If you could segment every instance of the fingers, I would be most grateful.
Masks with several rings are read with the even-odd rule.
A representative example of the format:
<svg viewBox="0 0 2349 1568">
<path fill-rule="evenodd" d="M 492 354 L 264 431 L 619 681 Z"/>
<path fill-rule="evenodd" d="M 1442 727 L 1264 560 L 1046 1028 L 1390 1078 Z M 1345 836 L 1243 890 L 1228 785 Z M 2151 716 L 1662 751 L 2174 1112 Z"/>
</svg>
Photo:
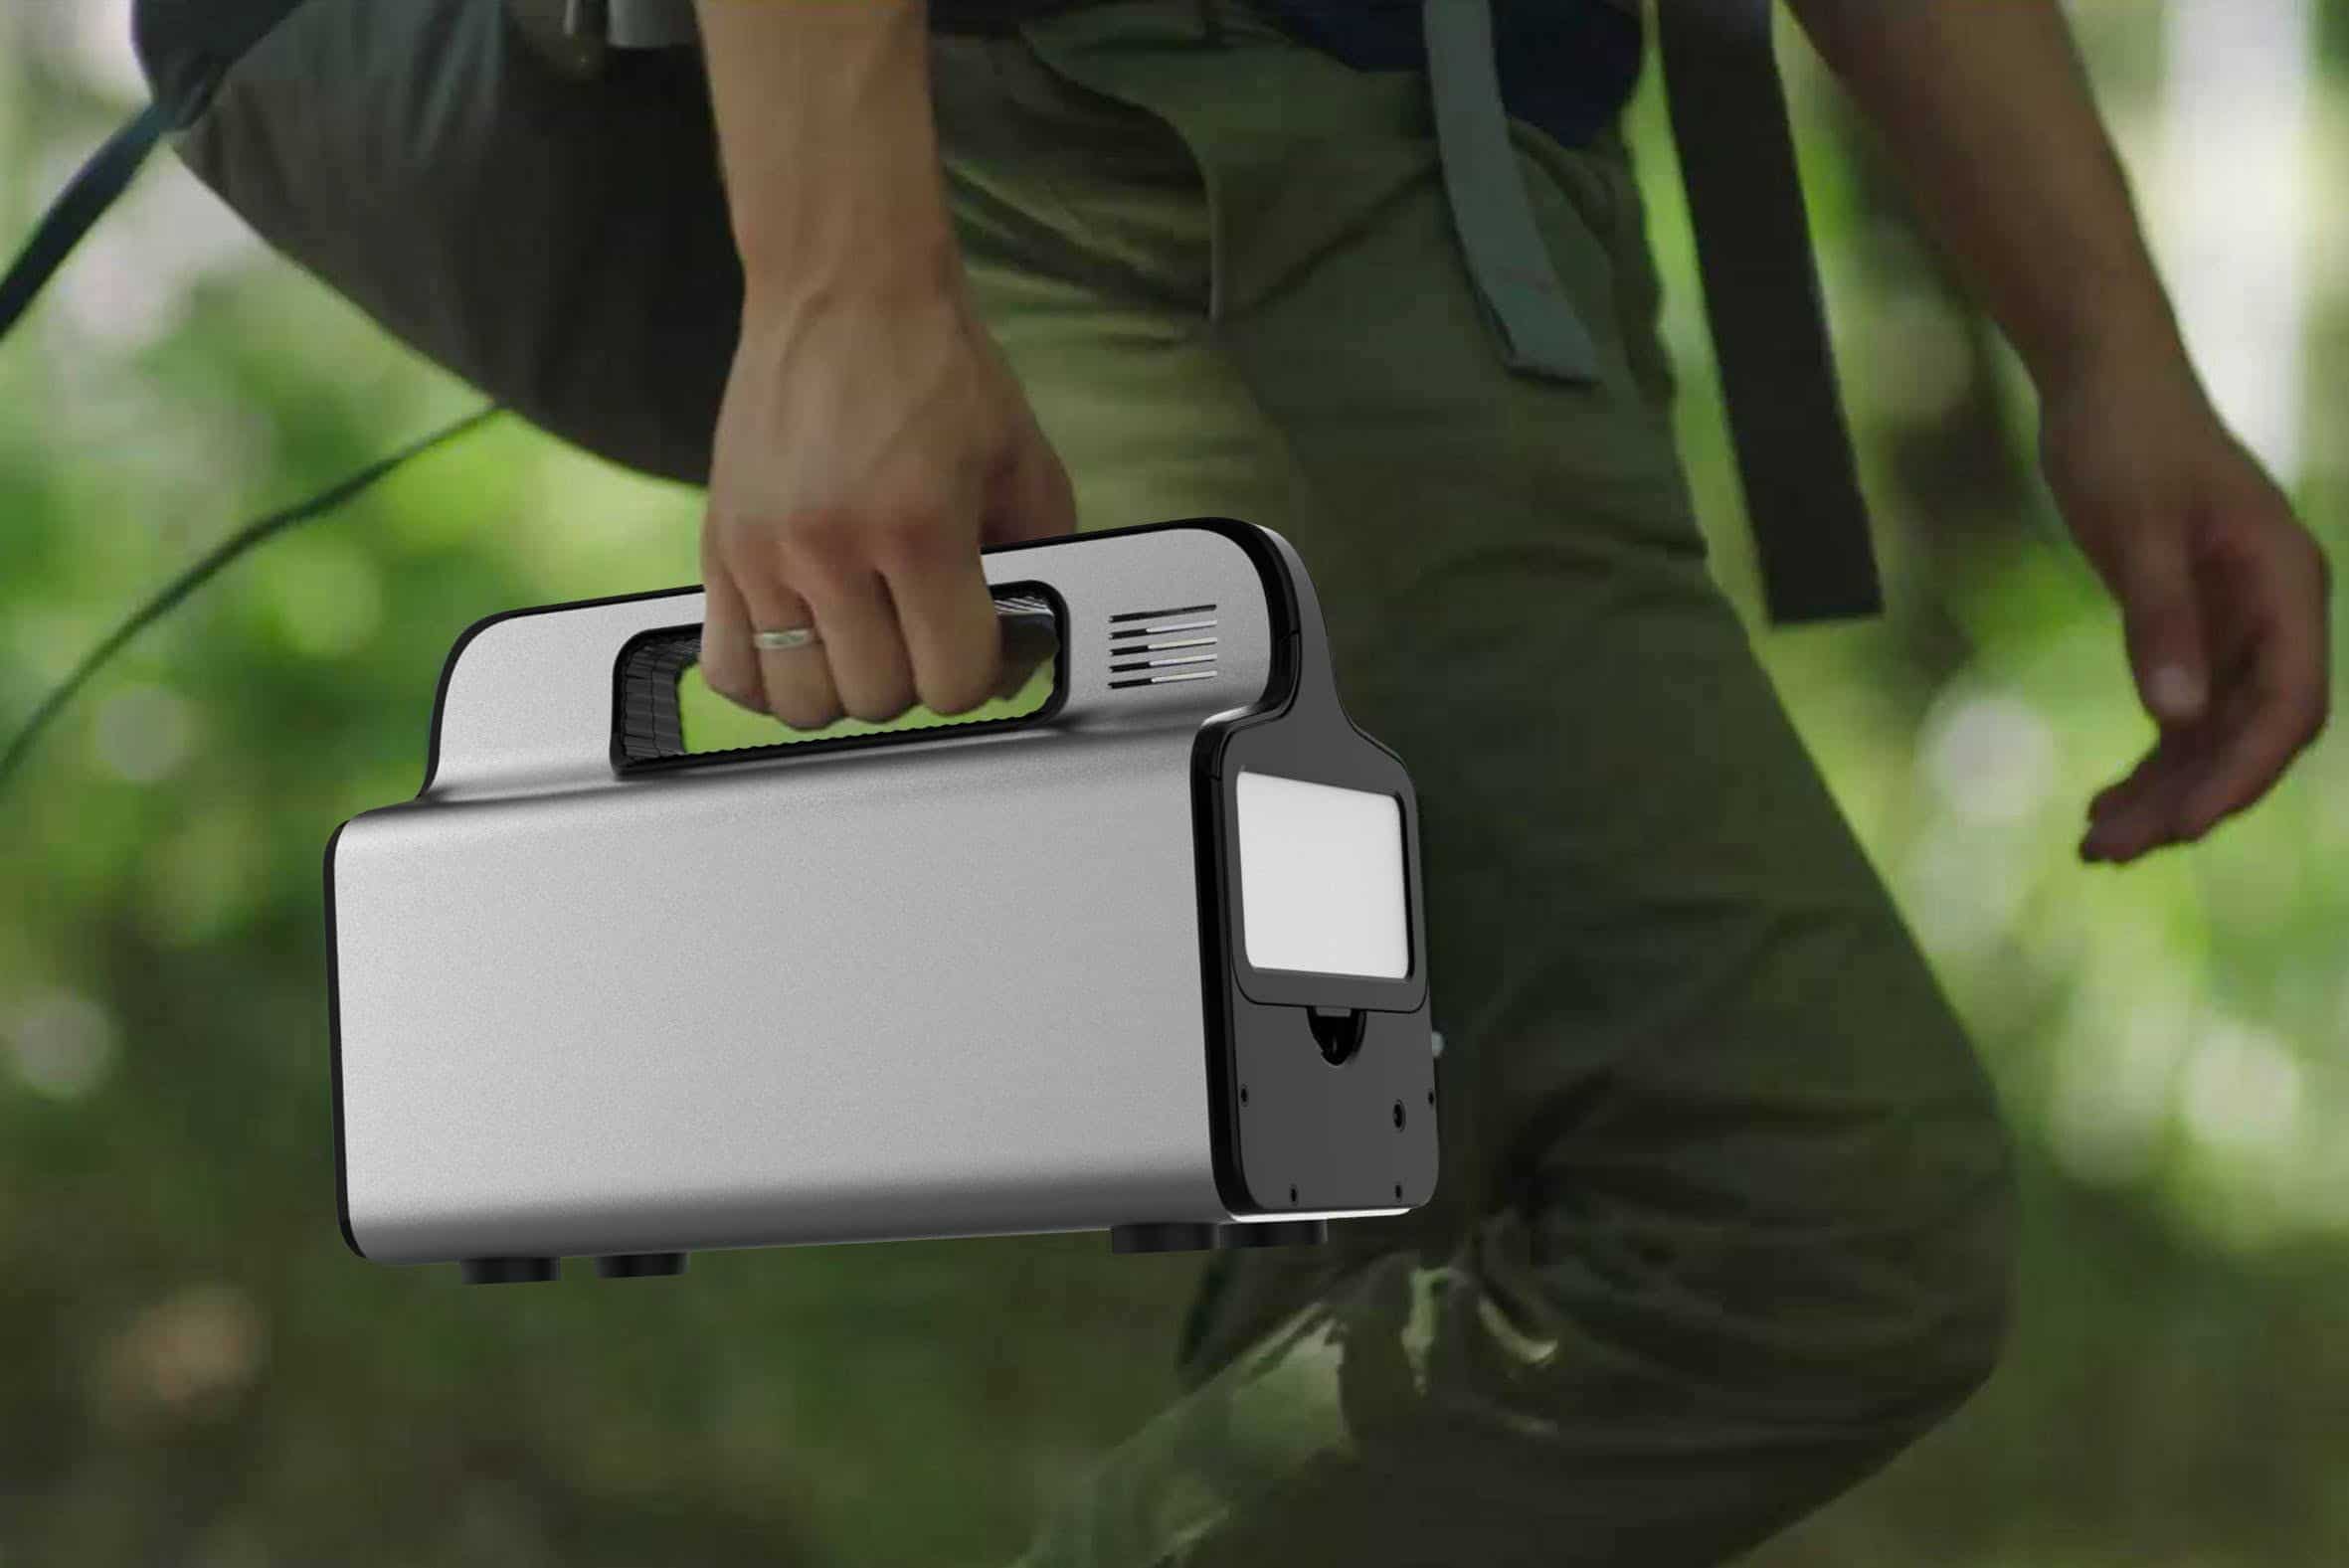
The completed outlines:
<svg viewBox="0 0 2349 1568">
<path fill-rule="evenodd" d="M 762 533 L 730 526 L 715 514 L 704 524 L 702 550 L 706 608 L 699 663 L 706 683 L 720 695 L 751 711 L 764 713 L 795 729 L 819 730 L 839 719 L 842 709 L 822 640 L 790 649 L 760 649 L 753 639 L 757 631 L 813 627 L 823 632 L 807 600 L 792 588 L 778 564 L 776 550 Z"/>
<path fill-rule="evenodd" d="M 699 663 L 706 684 L 721 697 L 753 712 L 767 713 L 768 707 L 761 666 L 750 641 L 751 629 L 748 612 L 728 571 L 704 545 L 703 572 L 706 606 Z"/>
<path fill-rule="evenodd" d="M 2166 844 L 2192 841 L 2263 796 L 2322 729 L 2329 713 L 2328 648 L 2328 574 L 2312 543 L 2295 526 L 2243 533 L 2229 538 L 2206 577 L 2208 644 L 2225 658 L 2198 720 L 2167 728 L 2160 744 L 2128 779 L 2099 793 L 2090 804 L 2091 826 L 2079 849 L 2083 859 L 2125 861 Z"/>
<path fill-rule="evenodd" d="M 941 513 L 883 522 L 813 516 L 751 535 L 732 568 L 753 630 L 813 626 L 820 641 L 800 648 L 762 651 L 756 656 L 769 713 L 798 730 L 822 729 L 845 714 L 867 722 L 888 723 L 920 701 L 941 713 L 964 712 L 992 696 L 997 667 L 996 615 L 980 557 L 964 530 L 937 520 Z"/>
<path fill-rule="evenodd" d="M 838 720 L 842 710 L 823 643 L 816 642 L 790 649 L 757 649 L 754 655 L 760 668 L 769 713 L 787 726 L 803 730 L 821 729 Z M 821 634 L 821 626 L 805 600 L 785 585 L 772 569 L 754 575 L 745 573 L 739 582 L 754 630 L 780 630 L 813 626 Z"/>
<path fill-rule="evenodd" d="M 2278 550 L 2248 561 L 2242 612 L 2258 629 L 2251 665 L 2239 687 L 2243 697 L 2225 740 L 2210 768 L 2184 791 L 2178 806 L 2177 832 L 2184 839 L 2198 838 L 2222 819 L 2256 802 L 2273 786 L 2288 766 L 2321 733 L 2329 713 L 2328 643 L 2326 576 L 2320 560 L 2300 560 L 2299 552 Z"/>
<path fill-rule="evenodd" d="M 841 710 L 860 720 L 878 723 L 898 718 L 915 701 L 914 682 L 898 612 L 877 561 L 891 552 L 887 542 L 901 534 L 928 534 L 935 531 L 926 520 L 873 522 L 842 513 L 811 515 L 778 532 L 774 563 L 784 582 L 804 599 L 822 639 L 820 651 Z"/>
<path fill-rule="evenodd" d="M 994 695 L 1000 658 L 998 618 L 978 552 L 939 531 L 909 529 L 891 538 L 883 553 L 888 590 L 896 605 L 915 689 L 924 704 L 939 714 L 965 713 Z"/>
<path fill-rule="evenodd" d="M 2126 641 L 2140 696 L 2148 712 L 2163 725 L 2193 722 L 2209 700 L 2210 678 L 2186 530 L 2179 528 L 2147 528 L 2141 532 L 2121 567 L 2118 588 Z"/>
<path fill-rule="evenodd" d="M 2205 762 L 2206 748 L 2190 730 L 2173 730 L 2146 756 L 2125 780 L 2099 793 L 2090 807 L 2090 826 L 2078 849 L 2082 861 L 2126 862 L 2173 840 L 2181 792 Z"/>
</svg>

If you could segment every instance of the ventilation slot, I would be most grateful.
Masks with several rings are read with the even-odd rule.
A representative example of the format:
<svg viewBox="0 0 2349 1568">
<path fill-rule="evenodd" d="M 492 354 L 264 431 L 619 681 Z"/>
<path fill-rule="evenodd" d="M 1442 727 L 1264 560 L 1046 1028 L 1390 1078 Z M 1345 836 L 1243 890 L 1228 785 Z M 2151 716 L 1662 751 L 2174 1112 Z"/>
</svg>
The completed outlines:
<svg viewBox="0 0 2349 1568">
<path fill-rule="evenodd" d="M 1111 615 L 1109 685 L 1112 689 L 1166 684 L 1208 679 L 1215 675 L 1216 622 L 1213 605 L 1197 605 L 1157 610 L 1129 612 Z"/>
</svg>

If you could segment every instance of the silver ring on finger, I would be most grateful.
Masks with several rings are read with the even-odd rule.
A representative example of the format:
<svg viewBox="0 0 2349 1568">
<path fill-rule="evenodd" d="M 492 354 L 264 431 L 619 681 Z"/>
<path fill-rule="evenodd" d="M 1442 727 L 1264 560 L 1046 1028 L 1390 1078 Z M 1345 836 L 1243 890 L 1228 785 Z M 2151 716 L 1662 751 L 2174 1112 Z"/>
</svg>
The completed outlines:
<svg viewBox="0 0 2349 1568">
<path fill-rule="evenodd" d="M 756 630 L 751 639 L 757 648 L 763 651 L 787 651 L 819 644 L 821 639 L 816 629 L 811 626 Z"/>
</svg>

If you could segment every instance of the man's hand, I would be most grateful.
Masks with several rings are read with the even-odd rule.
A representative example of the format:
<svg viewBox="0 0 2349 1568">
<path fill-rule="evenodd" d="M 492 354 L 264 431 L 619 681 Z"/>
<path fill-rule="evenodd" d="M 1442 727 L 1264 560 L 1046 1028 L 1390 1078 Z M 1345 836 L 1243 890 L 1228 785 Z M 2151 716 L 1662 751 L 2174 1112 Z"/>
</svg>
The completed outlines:
<svg viewBox="0 0 2349 1568">
<path fill-rule="evenodd" d="M 697 0 L 745 294 L 742 329 L 715 436 L 701 555 L 708 605 L 700 665 L 714 691 L 798 728 L 821 728 L 843 715 L 885 722 L 920 701 L 941 714 L 968 711 L 998 690 L 1002 648 L 979 553 L 983 545 L 1063 534 L 1075 527 L 1070 483 L 996 347 L 972 310 L 942 189 L 929 90 L 926 12 L 921 0 L 862 0 L 850 6 Z M 756 649 L 753 632 L 810 627 L 820 640 L 785 651 Z"/>
<path fill-rule="evenodd" d="M 2049 389 L 2042 404 L 2042 466 L 2072 531 L 2119 605 L 2138 694 L 2161 731 L 2158 741 L 2134 772 L 2093 798 L 2081 859 L 2123 863 L 2167 844 L 2189 842 L 2262 796 L 2323 727 L 2328 713 L 2328 566 L 2280 491 L 2223 427 L 2180 359 L 2169 366 L 2100 369 Z"/>
<path fill-rule="evenodd" d="M 1063 534 L 1075 526 L 1069 480 L 992 340 L 952 284 L 911 297 L 818 294 L 747 313 L 716 435 L 701 557 L 708 602 L 701 665 L 713 690 L 800 729 L 818 728 L 846 714 L 875 722 L 895 718 L 918 700 L 938 713 L 961 713 L 999 693 L 997 619 L 978 555 L 983 545 Z M 820 643 L 785 651 L 756 651 L 753 630 L 816 626 Z M 1015 685 L 1027 670 L 1001 671 Z"/>
<path fill-rule="evenodd" d="M 2007 0 L 1995 5 L 1896 5 L 1877 0 L 1790 0 L 1811 36 L 1882 132 L 1927 223 L 2019 350 L 2043 396 L 2043 463 L 2073 531 L 2121 605 L 2139 692 L 2163 733 L 2132 776 L 2095 797 L 2081 857 L 2124 862 L 2167 843 L 2191 841 L 2264 793 L 2327 716 L 2327 582 L 2323 560 L 2281 495 L 2214 416 L 2197 385 L 2059 0 Z"/>
</svg>

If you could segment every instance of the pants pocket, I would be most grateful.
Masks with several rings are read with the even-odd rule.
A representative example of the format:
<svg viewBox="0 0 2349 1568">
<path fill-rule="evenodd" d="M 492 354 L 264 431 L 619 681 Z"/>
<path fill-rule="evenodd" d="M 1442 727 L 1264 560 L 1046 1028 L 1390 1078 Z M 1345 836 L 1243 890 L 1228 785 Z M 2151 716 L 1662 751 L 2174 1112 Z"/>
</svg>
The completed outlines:
<svg viewBox="0 0 2349 1568">
<path fill-rule="evenodd" d="M 1374 219 L 1383 204 L 1416 182 L 1440 177 L 1424 105 L 1424 82 L 1418 73 L 1359 71 L 1290 37 L 1248 7 L 1225 7 L 1219 40 L 1204 35 L 1190 0 L 1126 0 L 1053 15 L 1026 23 L 1021 31 L 1036 59 L 1063 82 L 1151 116 L 1178 138 L 1195 168 L 1207 211 L 1207 316 L 1220 323 L 1256 307 L 1296 279 L 1318 258 Z"/>
<path fill-rule="evenodd" d="M 1203 172 L 1183 138 L 1163 116 L 1127 98 L 1095 88 L 1052 68 L 1025 40 L 1017 37 L 942 34 L 932 40 L 931 91 L 951 203 L 967 264 L 1080 285 L 1105 305 L 1117 301 L 1203 318 L 1210 294 L 1209 225 Z"/>
<path fill-rule="evenodd" d="M 1602 253 L 1607 291 L 1603 302 L 1591 302 L 1593 332 L 1616 339 L 1638 395 L 1661 415 L 1677 394 L 1677 381 L 1660 332 L 1663 286 L 1648 241 L 1645 204 L 1629 149 L 1619 130 L 1606 130 L 1584 146 L 1568 148 L 1531 124 L 1518 121 L 1514 128 L 1520 161 L 1538 220 L 1554 251 L 1588 240 Z"/>
</svg>

